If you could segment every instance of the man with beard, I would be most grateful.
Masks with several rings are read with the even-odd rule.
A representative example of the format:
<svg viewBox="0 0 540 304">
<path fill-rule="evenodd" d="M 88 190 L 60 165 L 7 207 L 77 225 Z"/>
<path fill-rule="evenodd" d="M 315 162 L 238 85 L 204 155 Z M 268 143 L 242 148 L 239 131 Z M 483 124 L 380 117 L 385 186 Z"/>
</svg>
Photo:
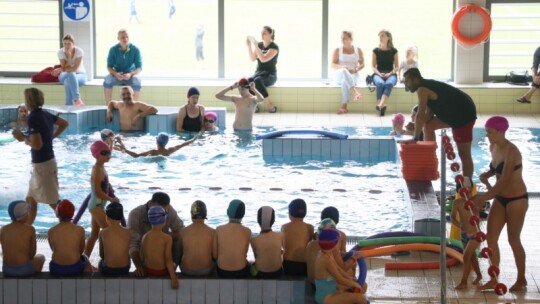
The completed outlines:
<svg viewBox="0 0 540 304">
<path fill-rule="evenodd" d="M 157 113 L 157 108 L 146 103 L 134 100 L 133 88 L 126 86 L 121 88 L 121 97 L 122 101 L 116 101 L 112 100 L 107 107 L 107 121 L 112 122 L 114 109 L 118 109 L 120 118 L 121 131 L 138 131 L 144 129 L 144 118 L 145 116 Z"/>
</svg>

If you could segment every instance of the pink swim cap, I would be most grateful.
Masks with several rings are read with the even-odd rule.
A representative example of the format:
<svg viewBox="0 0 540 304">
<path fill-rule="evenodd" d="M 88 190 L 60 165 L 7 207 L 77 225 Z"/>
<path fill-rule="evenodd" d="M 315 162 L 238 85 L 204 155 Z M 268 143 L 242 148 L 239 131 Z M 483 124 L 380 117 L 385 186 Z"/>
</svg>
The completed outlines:
<svg viewBox="0 0 540 304">
<path fill-rule="evenodd" d="M 500 116 L 493 116 L 486 121 L 485 126 L 487 128 L 491 128 L 499 131 L 504 132 L 509 128 L 509 124 L 508 120 L 504 117 Z"/>
<path fill-rule="evenodd" d="M 397 113 L 397 115 L 396 113 L 392 119 L 393 124 L 394 123 L 397 123 L 403 125 L 405 120 L 405 118 L 403 114 L 401 113 Z"/>
<path fill-rule="evenodd" d="M 110 150 L 108 145 L 105 142 L 101 141 L 96 141 L 91 145 L 90 150 L 93 157 L 97 159 L 102 151 L 106 151 Z"/>
<path fill-rule="evenodd" d="M 210 112 L 205 112 L 205 118 L 212 118 L 215 122 L 217 119 L 217 114 L 215 112 L 209 111 Z"/>
</svg>

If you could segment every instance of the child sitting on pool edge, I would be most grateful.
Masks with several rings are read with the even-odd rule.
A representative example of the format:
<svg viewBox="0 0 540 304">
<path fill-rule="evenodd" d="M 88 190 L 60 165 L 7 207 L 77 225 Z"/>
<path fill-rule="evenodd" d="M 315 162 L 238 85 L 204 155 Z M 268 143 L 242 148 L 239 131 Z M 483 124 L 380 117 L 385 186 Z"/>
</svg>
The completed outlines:
<svg viewBox="0 0 540 304">
<path fill-rule="evenodd" d="M 50 273 L 54 275 L 75 275 L 93 271 L 92 267 L 87 257 L 83 253 L 85 241 L 85 232 L 83 227 L 75 225 L 71 223 L 75 209 L 74 205 L 69 200 L 62 200 L 56 207 L 56 214 L 60 222 L 48 230 L 47 235 L 49 244 L 52 251 L 52 257 L 49 265 Z"/>
<path fill-rule="evenodd" d="M 100 272 L 105 275 L 128 275 L 131 266 L 129 253 L 130 237 L 129 229 L 125 228 L 120 225 L 120 222 L 123 218 L 123 206 L 117 202 L 112 202 L 106 207 L 106 211 L 108 227 L 104 228 L 99 235 L 99 254 L 101 258 L 99 265 Z"/>
<path fill-rule="evenodd" d="M 0 240 L 2 251 L 2 271 L 4 276 L 10 276 L 17 277 L 30 276 L 41 271 L 46 258 L 41 254 L 36 254 L 36 249 L 37 248 L 35 227 L 25 224 L 31 206 L 24 201 L 20 200 L 11 202 L 8 207 L 8 214 L 13 222 L 0 228 Z"/>
<path fill-rule="evenodd" d="M 172 237 L 162 230 L 165 225 L 167 214 L 165 210 L 160 206 L 152 206 L 148 211 L 148 220 L 152 226 L 152 229 L 143 236 L 141 244 L 141 258 L 146 274 L 151 277 L 170 276 L 171 282 L 171 287 L 174 289 L 178 289 L 179 285 L 175 270 L 176 266 L 173 261 L 172 256 Z"/>
<path fill-rule="evenodd" d="M 283 244 L 284 249 L 283 258 L 283 267 L 285 274 L 290 275 L 303 276 L 307 276 L 307 269 L 305 251 L 307 245 L 314 235 L 314 227 L 310 224 L 304 222 L 303 220 L 306 215 L 307 209 L 306 202 L 302 199 L 295 199 L 288 205 L 290 222 L 282 225 L 281 230 L 284 239 Z"/>
<path fill-rule="evenodd" d="M 257 213 L 257 221 L 261 229 L 259 235 L 252 237 L 250 242 L 255 257 L 255 261 L 251 267 L 251 271 L 252 275 L 258 278 L 264 279 L 279 278 L 283 274 L 282 265 L 282 251 L 283 237 L 281 233 L 272 231 L 272 226 L 275 220 L 275 212 L 273 208 L 269 206 L 262 206 Z"/>
</svg>

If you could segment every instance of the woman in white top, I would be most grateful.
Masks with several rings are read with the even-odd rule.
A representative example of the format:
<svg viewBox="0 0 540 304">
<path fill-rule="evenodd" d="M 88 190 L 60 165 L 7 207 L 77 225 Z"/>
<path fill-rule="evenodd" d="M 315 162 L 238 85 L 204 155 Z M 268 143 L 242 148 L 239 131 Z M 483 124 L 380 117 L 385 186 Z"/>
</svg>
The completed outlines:
<svg viewBox="0 0 540 304">
<path fill-rule="evenodd" d="M 75 46 L 74 37 L 70 34 L 66 34 L 63 39 L 63 47 L 58 52 L 58 59 L 59 57 L 61 67 L 53 71 L 53 75 L 58 75 L 60 83 L 64 84 L 65 88 L 66 99 L 65 104 L 68 105 L 84 105 L 84 103 L 80 97 L 79 87 L 86 83 L 87 76 L 82 62 L 83 56 L 83 50 L 80 48 Z"/>
<path fill-rule="evenodd" d="M 364 58 L 362 50 L 353 46 L 352 43 L 353 39 L 351 31 L 343 31 L 341 36 L 342 46 L 335 49 L 333 56 L 331 67 L 336 70 L 335 81 L 338 85 L 341 85 L 341 106 L 337 113 L 338 114 L 344 114 L 348 112 L 347 106 L 349 101 L 350 92 L 354 92 L 354 100 L 358 100 L 362 98 L 362 95 L 357 91 L 356 86 L 359 76 L 358 72 L 364 68 Z"/>
</svg>

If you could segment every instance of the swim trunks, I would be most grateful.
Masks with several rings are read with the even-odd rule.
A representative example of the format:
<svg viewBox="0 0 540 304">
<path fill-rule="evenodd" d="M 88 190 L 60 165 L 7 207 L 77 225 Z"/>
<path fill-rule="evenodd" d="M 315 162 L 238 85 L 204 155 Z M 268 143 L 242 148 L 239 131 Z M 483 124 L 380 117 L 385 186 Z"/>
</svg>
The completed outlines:
<svg viewBox="0 0 540 304">
<path fill-rule="evenodd" d="M 35 272 L 33 265 L 31 260 L 26 263 L 27 264 L 19 265 L 11 265 L 4 263 L 3 264 L 2 271 L 4 276 L 21 277 L 30 276 L 34 274 Z"/>
</svg>

